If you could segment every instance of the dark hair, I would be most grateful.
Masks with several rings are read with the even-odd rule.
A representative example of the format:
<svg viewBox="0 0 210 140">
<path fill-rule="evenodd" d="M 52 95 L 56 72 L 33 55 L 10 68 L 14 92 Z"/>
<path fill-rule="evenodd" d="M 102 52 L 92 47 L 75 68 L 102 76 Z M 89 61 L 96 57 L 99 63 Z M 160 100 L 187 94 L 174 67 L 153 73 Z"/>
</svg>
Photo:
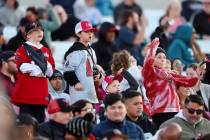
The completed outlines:
<svg viewBox="0 0 210 140">
<path fill-rule="evenodd" d="M 130 17 L 133 16 L 133 12 L 135 11 L 130 10 L 127 10 L 123 11 L 120 15 L 120 25 L 123 26 L 127 23 Z"/>
<path fill-rule="evenodd" d="M 185 103 L 185 105 L 189 104 L 191 102 L 196 103 L 202 106 L 204 106 L 204 102 L 200 95 L 190 95 L 186 98 Z"/>
<path fill-rule="evenodd" d="M 119 101 L 122 101 L 122 97 L 121 94 L 113 93 L 109 93 L 111 94 L 107 94 L 103 102 L 104 102 L 105 108 L 106 110 L 107 107 L 112 105 Z"/>
<path fill-rule="evenodd" d="M 156 52 L 155 56 L 156 55 L 159 53 L 164 53 L 166 56 L 166 52 L 163 48 L 159 47 L 158 47 L 156 51 Z"/>
<path fill-rule="evenodd" d="M 191 69 L 196 70 L 198 66 L 197 64 L 193 63 L 189 65 L 188 68 L 193 68 Z"/>
<path fill-rule="evenodd" d="M 123 98 L 123 102 L 124 102 L 128 99 L 130 99 L 137 96 L 141 96 L 141 93 L 135 90 L 125 90 L 127 91 L 123 91 L 122 94 Z"/>
<path fill-rule="evenodd" d="M 29 7 L 25 10 L 28 12 L 29 11 L 33 13 L 34 15 L 38 16 L 38 12 L 37 9 L 33 6 Z"/>
<path fill-rule="evenodd" d="M 16 123 L 18 126 L 23 125 L 32 125 L 33 127 L 33 136 L 38 136 L 38 134 L 39 124 L 37 120 L 29 114 L 26 113 L 24 114 L 25 113 L 21 114 L 17 117 L 16 122 Z"/>
<path fill-rule="evenodd" d="M 92 103 L 86 100 L 82 100 L 84 99 L 80 100 L 79 100 L 73 104 L 72 105 L 72 112 L 73 114 L 77 112 L 81 112 L 82 108 L 84 108 L 88 102 L 89 103 L 91 104 Z"/>
</svg>

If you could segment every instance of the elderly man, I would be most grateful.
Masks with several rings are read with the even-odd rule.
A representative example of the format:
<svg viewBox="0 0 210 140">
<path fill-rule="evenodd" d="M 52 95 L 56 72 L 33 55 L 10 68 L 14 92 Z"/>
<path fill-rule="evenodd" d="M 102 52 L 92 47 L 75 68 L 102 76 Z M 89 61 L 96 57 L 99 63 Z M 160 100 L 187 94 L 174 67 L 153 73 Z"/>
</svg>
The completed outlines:
<svg viewBox="0 0 210 140">
<path fill-rule="evenodd" d="M 160 126 L 161 127 L 163 127 L 171 123 L 176 123 L 180 125 L 182 129 L 181 139 L 185 140 L 189 140 L 199 135 L 204 135 L 210 132 L 210 121 L 209 121 L 204 118 L 203 117 L 204 103 L 202 99 L 199 95 L 191 95 L 187 97 L 185 101 L 185 105 L 182 111 L 181 111 L 173 118 L 167 121 Z"/>
</svg>

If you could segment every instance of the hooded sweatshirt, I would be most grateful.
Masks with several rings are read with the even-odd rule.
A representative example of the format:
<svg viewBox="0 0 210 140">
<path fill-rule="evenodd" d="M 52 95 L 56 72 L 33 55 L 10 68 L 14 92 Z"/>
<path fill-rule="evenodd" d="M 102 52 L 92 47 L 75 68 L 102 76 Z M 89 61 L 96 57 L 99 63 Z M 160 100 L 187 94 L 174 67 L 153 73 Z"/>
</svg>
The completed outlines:
<svg viewBox="0 0 210 140">
<path fill-rule="evenodd" d="M 110 66 L 112 58 L 112 54 L 118 50 L 117 47 L 113 41 L 113 43 L 107 42 L 106 37 L 106 36 L 109 31 L 113 31 L 117 32 L 116 29 L 115 25 L 112 24 L 107 22 L 105 22 L 101 25 L 99 33 L 99 39 L 96 43 L 92 44 L 92 47 L 95 51 L 97 57 L 97 61 L 100 66 L 102 66 L 102 67 L 105 71 L 111 68 L 110 67 Z"/>
<path fill-rule="evenodd" d="M 189 24 L 185 24 L 180 26 L 179 26 L 176 31 L 175 38 L 171 45 L 169 47 L 167 53 L 170 60 L 172 60 L 176 58 L 179 58 L 183 64 L 188 65 L 196 62 L 194 56 L 193 52 L 190 46 L 190 42 L 192 37 L 192 33 L 193 29 L 191 25 Z"/>
<path fill-rule="evenodd" d="M 61 99 L 59 98 L 65 99 L 69 104 L 70 102 L 70 96 L 68 94 L 64 93 L 65 87 L 66 89 L 66 84 L 63 78 L 62 81 L 62 85 L 59 91 L 55 91 L 52 86 L 49 80 L 48 81 L 48 90 L 51 97 L 51 99 Z"/>
</svg>

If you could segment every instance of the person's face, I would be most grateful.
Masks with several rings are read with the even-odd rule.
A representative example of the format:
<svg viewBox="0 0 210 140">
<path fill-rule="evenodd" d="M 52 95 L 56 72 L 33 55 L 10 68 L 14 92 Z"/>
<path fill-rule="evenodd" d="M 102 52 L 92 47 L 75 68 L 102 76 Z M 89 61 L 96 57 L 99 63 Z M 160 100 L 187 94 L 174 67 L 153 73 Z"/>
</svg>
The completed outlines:
<svg viewBox="0 0 210 140">
<path fill-rule="evenodd" d="M 188 87 L 180 86 L 178 89 L 178 93 L 180 96 L 181 97 L 185 97 L 185 98 L 190 95 L 190 88 Z"/>
<path fill-rule="evenodd" d="M 6 0 L 6 4 L 10 7 L 14 7 L 16 0 Z"/>
<path fill-rule="evenodd" d="M 203 115 L 203 111 L 204 107 L 196 103 L 191 102 L 185 106 L 183 110 L 183 114 L 186 118 L 189 123 L 194 124 L 202 119 Z"/>
<path fill-rule="evenodd" d="M 203 64 L 199 67 L 200 71 L 200 79 L 203 79 L 206 72 L 206 63 Z"/>
<path fill-rule="evenodd" d="M 73 116 L 72 112 L 58 112 L 54 114 L 54 119 L 53 120 L 61 124 L 66 124 L 71 120 Z"/>
<path fill-rule="evenodd" d="M 76 140 L 78 139 L 74 136 L 70 134 L 66 133 L 65 136 L 65 140 Z"/>
<path fill-rule="evenodd" d="M 86 115 L 86 114 L 91 112 L 94 116 L 95 115 L 95 111 L 92 104 L 90 103 L 86 103 L 86 106 L 81 109 L 81 112 L 76 116 L 83 117 Z"/>
<path fill-rule="evenodd" d="M 143 111 L 143 103 L 142 98 L 141 96 L 138 96 L 134 97 L 125 101 L 125 105 L 126 107 L 128 116 L 130 116 L 134 118 L 138 118 L 140 115 L 141 117 L 141 115 Z"/>
<path fill-rule="evenodd" d="M 51 78 L 50 82 L 52 86 L 55 91 L 59 91 L 61 89 L 62 85 L 62 77 L 56 77 L 52 79 Z"/>
<path fill-rule="evenodd" d="M 106 37 L 106 41 L 110 43 L 113 43 L 115 41 L 116 33 L 113 31 L 109 31 L 111 32 L 107 32 Z"/>
<path fill-rule="evenodd" d="M 78 35 L 81 41 L 85 43 L 90 43 L 92 41 L 93 37 L 93 31 L 89 31 L 85 32 L 82 32 L 78 33 Z"/>
<path fill-rule="evenodd" d="M 106 113 L 107 118 L 113 121 L 114 122 L 122 122 L 125 118 L 126 114 L 126 110 L 125 105 L 121 102 L 123 101 L 119 101 L 111 105 L 107 106 L 106 110 L 105 114 Z"/>
<path fill-rule="evenodd" d="M 32 12 L 31 11 L 27 11 L 26 13 L 26 17 L 30 22 L 34 22 L 37 21 L 38 17 Z"/>
<path fill-rule="evenodd" d="M 181 74 L 183 70 L 183 66 L 184 67 L 181 61 L 179 60 L 175 60 L 173 63 L 173 70 L 175 70 Z"/>
<path fill-rule="evenodd" d="M 203 3 L 203 7 L 204 11 L 208 14 L 210 14 L 210 0 L 205 0 Z"/>
<path fill-rule="evenodd" d="M 166 57 L 164 53 L 158 53 L 155 57 L 154 62 L 154 66 L 161 68 L 165 68 L 166 62 Z"/>
<path fill-rule="evenodd" d="M 164 67 L 168 70 L 171 70 L 171 64 L 170 60 L 167 59 L 166 62 L 166 66 Z"/>
<path fill-rule="evenodd" d="M 13 75 L 17 74 L 18 70 L 16 64 L 15 56 L 14 56 L 10 58 L 6 61 L 6 65 L 8 73 L 12 74 Z"/>
<path fill-rule="evenodd" d="M 39 29 L 32 31 L 27 35 L 27 37 L 29 40 L 33 40 L 35 42 L 40 42 L 43 38 L 43 34 L 44 36 L 43 30 Z"/>
<path fill-rule="evenodd" d="M 120 91 L 120 82 L 118 80 L 114 80 L 107 86 L 106 91 L 109 93 L 119 93 Z"/>
<path fill-rule="evenodd" d="M 132 18 L 133 24 L 134 28 L 135 27 L 139 24 L 139 19 L 140 21 L 139 16 L 136 12 L 133 12 Z"/>
<path fill-rule="evenodd" d="M 192 77 L 191 78 L 196 76 L 196 74 L 193 68 L 189 68 L 186 70 L 186 74 L 188 77 Z"/>
<path fill-rule="evenodd" d="M 181 8 L 179 4 L 177 3 L 173 3 L 175 4 L 171 4 L 169 10 L 169 17 L 179 17 L 181 13 Z"/>
<path fill-rule="evenodd" d="M 66 17 L 67 17 L 67 15 L 64 9 L 62 9 L 64 8 L 59 5 L 57 5 L 54 7 L 62 23 L 64 22 Z"/>
</svg>

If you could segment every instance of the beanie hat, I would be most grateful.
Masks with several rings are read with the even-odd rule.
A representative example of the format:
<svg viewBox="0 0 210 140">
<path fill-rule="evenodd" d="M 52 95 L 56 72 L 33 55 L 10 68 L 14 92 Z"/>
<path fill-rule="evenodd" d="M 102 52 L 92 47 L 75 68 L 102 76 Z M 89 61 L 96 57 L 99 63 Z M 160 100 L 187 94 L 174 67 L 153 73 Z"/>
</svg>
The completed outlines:
<svg viewBox="0 0 210 140">
<path fill-rule="evenodd" d="M 87 137 L 91 134 L 93 126 L 92 122 L 89 121 L 84 119 L 85 118 L 77 117 L 79 118 L 75 118 L 70 121 L 67 125 L 66 128 L 66 132 L 75 136 L 76 137 Z"/>
<path fill-rule="evenodd" d="M 166 56 L 166 51 L 160 47 L 158 47 L 156 51 L 156 52 L 155 56 L 156 55 L 159 53 L 164 53 Z"/>
<path fill-rule="evenodd" d="M 15 54 L 13 51 L 3 51 L 5 52 L 0 53 L 0 63 L 1 65 L 3 61 L 6 61 L 10 58 L 16 55 Z"/>
</svg>

